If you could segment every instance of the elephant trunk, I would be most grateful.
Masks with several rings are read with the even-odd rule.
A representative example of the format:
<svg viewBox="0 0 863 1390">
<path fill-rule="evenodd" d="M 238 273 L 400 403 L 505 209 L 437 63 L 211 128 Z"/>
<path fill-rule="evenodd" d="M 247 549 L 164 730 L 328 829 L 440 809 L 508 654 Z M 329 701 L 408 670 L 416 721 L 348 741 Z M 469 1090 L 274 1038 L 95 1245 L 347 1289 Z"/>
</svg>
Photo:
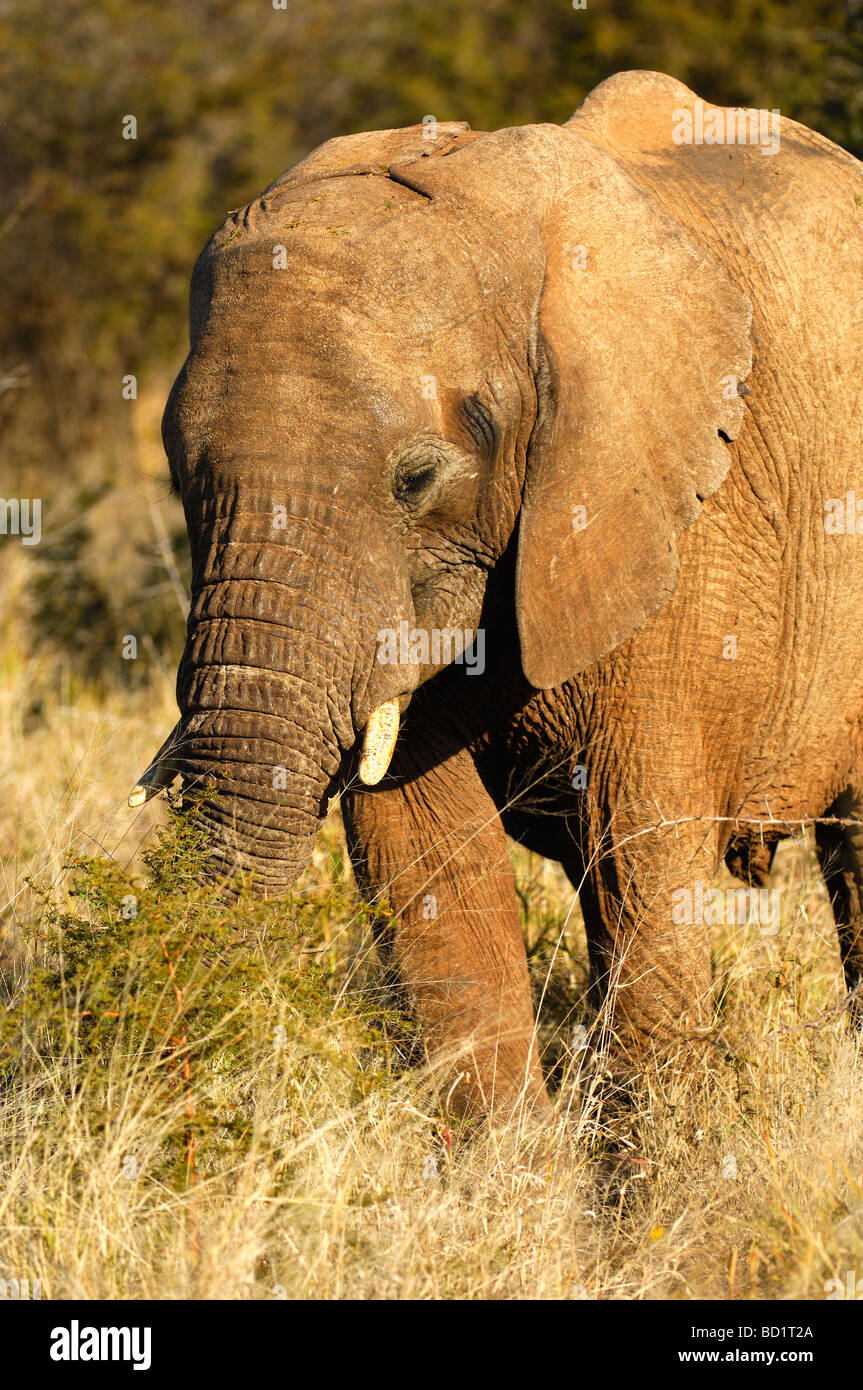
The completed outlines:
<svg viewBox="0 0 863 1390">
<path fill-rule="evenodd" d="M 187 795 L 199 799 L 198 818 L 211 837 L 210 875 L 228 880 L 247 873 L 258 890 L 273 894 L 288 890 L 306 864 L 344 756 L 360 729 L 366 732 L 359 776 L 372 785 L 385 772 L 398 730 L 398 694 L 415 682 L 415 673 L 375 668 L 375 628 L 395 622 L 408 611 L 390 574 L 360 584 L 361 559 L 330 540 L 334 529 L 309 522 L 309 503 L 304 517 L 295 516 L 273 536 L 254 524 L 244 537 L 235 511 L 228 532 L 199 536 L 194 549 L 193 597 L 186 647 L 178 675 L 179 723 L 129 799 L 139 803 L 181 774 Z"/>
<path fill-rule="evenodd" d="M 305 863 L 326 804 L 327 791 L 340 765 L 342 748 L 353 741 L 348 702 L 353 652 L 341 650 L 322 602 L 290 602 L 285 622 L 276 623 L 263 616 L 276 597 L 267 584 L 243 580 L 207 586 L 199 594 L 178 679 L 178 699 L 183 713 L 180 756 L 185 788 L 190 795 L 206 794 L 198 809 L 201 823 L 211 830 L 213 872 L 230 876 L 240 870 L 254 875 L 259 888 L 276 891 L 290 886 Z"/>
</svg>

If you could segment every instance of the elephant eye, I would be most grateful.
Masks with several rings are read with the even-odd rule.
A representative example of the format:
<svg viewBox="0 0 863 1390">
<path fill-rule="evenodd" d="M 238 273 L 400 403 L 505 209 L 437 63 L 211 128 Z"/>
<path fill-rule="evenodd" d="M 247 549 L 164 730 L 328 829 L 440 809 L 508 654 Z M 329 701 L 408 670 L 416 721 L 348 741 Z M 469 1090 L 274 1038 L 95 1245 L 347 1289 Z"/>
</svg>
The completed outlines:
<svg viewBox="0 0 863 1390">
<path fill-rule="evenodd" d="M 449 486 L 463 476 L 473 477 L 471 470 L 472 461 L 456 446 L 446 439 L 425 434 L 403 445 L 389 475 L 392 493 L 397 503 L 415 513 L 427 510 L 438 503 Z"/>
<path fill-rule="evenodd" d="M 419 466 L 415 465 L 401 470 L 394 481 L 393 490 L 396 500 L 405 505 L 413 505 L 420 501 L 428 491 L 438 474 L 438 470 L 435 464 L 427 462 Z"/>
</svg>

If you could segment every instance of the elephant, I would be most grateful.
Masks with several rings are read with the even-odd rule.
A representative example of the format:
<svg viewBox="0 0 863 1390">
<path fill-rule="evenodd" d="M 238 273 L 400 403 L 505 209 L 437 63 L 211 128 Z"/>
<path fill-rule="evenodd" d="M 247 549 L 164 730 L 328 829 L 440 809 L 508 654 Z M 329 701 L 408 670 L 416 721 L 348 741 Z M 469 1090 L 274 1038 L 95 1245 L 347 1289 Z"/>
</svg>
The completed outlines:
<svg viewBox="0 0 863 1390">
<path fill-rule="evenodd" d="M 461 1115 L 548 1109 L 508 842 L 558 862 L 580 895 L 591 965 L 590 1005 L 606 1011 L 619 1053 L 639 1067 L 706 1052 L 716 1032 L 707 897 L 723 859 L 752 894 L 763 893 L 777 841 L 813 824 L 853 1009 L 863 968 L 863 623 L 863 168 L 849 152 L 780 114 L 710 107 L 672 76 L 633 70 L 604 80 L 567 121 L 482 132 L 438 121 L 329 139 L 224 222 L 202 253 L 192 275 L 189 354 L 168 398 L 162 429 L 173 485 L 183 501 L 192 556 L 192 602 L 177 683 L 179 722 L 131 794 L 137 805 L 180 776 L 210 838 L 212 876 L 274 896 L 288 893 L 307 861 L 331 799 L 338 795 L 359 892 L 389 905 L 379 944 L 450 1108 Z"/>
</svg>

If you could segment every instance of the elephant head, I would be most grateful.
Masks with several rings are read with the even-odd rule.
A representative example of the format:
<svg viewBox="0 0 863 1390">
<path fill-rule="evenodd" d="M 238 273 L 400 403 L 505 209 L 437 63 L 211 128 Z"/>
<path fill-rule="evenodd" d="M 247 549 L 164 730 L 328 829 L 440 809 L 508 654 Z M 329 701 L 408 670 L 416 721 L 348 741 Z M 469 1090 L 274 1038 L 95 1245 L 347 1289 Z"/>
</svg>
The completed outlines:
<svg viewBox="0 0 863 1390">
<path fill-rule="evenodd" d="M 289 886 L 308 858 L 316 829 L 359 736 L 366 739 L 360 773 L 371 783 L 383 776 L 402 712 L 418 684 L 435 676 L 437 662 L 398 642 L 382 660 L 381 633 L 477 632 L 504 553 L 518 548 L 512 592 L 524 674 L 536 688 L 558 686 L 628 637 L 675 589 L 677 537 L 724 478 L 744 407 L 735 387 L 749 367 L 749 304 L 708 251 L 694 243 L 577 117 L 566 126 L 528 126 L 480 136 L 463 125 L 379 132 L 330 141 L 222 225 L 198 261 L 191 289 L 191 351 L 169 398 L 162 428 L 173 480 L 183 499 L 194 565 L 192 604 L 178 682 L 179 724 L 132 795 L 139 802 L 178 773 L 216 788 L 200 811 L 212 830 L 214 863 L 221 871 L 250 870 L 265 891 Z"/>
</svg>

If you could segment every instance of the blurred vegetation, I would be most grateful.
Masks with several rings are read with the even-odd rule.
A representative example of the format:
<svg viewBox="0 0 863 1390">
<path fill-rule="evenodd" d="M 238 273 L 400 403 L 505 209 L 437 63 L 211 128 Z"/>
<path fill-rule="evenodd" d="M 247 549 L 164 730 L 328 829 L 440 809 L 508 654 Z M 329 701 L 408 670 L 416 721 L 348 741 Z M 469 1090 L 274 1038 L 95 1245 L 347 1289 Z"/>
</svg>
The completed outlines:
<svg viewBox="0 0 863 1390">
<path fill-rule="evenodd" d="M 150 654 L 166 670 L 174 665 L 183 633 L 184 544 L 180 509 L 167 499 L 167 473 L 156 442 L 159 407 L 184 352 L 187 287 L 195 257 L 227 210 L 246 201 L 316 144 L 336 134 L 419 122 L 425 114 L 468 121 L 476 129 L 543 120 L 563 122 L 593 86 L 614 71 L 638 66 L 670 72 L 712 102 L 775 107 L 863 155 L 863 0 L 601 0 L 588 0 L 583 10 L 566 0 L 354 0 L 336 8 L 319 0 L 275 10 L 272 0 L 186 0 L 182 7 L 138 0 L 68 0 L 61 13 L 33 0 L 3 0 L 0 4 L 0 264 L 8 310 L 0 319 L 0 430 L 4 439 L 3 494 L 43 497 L 45 541 L 37 550 L 41 595 L 34 618 L 70 666 L 130 678 L 117 656 L 124 633 L 146 631 Z M 123 377 L 137 378 L 138 402 L 123 399 Z M 124 117 L 137 120 L 136 139 L 123 139 Z"/>
</svg>

